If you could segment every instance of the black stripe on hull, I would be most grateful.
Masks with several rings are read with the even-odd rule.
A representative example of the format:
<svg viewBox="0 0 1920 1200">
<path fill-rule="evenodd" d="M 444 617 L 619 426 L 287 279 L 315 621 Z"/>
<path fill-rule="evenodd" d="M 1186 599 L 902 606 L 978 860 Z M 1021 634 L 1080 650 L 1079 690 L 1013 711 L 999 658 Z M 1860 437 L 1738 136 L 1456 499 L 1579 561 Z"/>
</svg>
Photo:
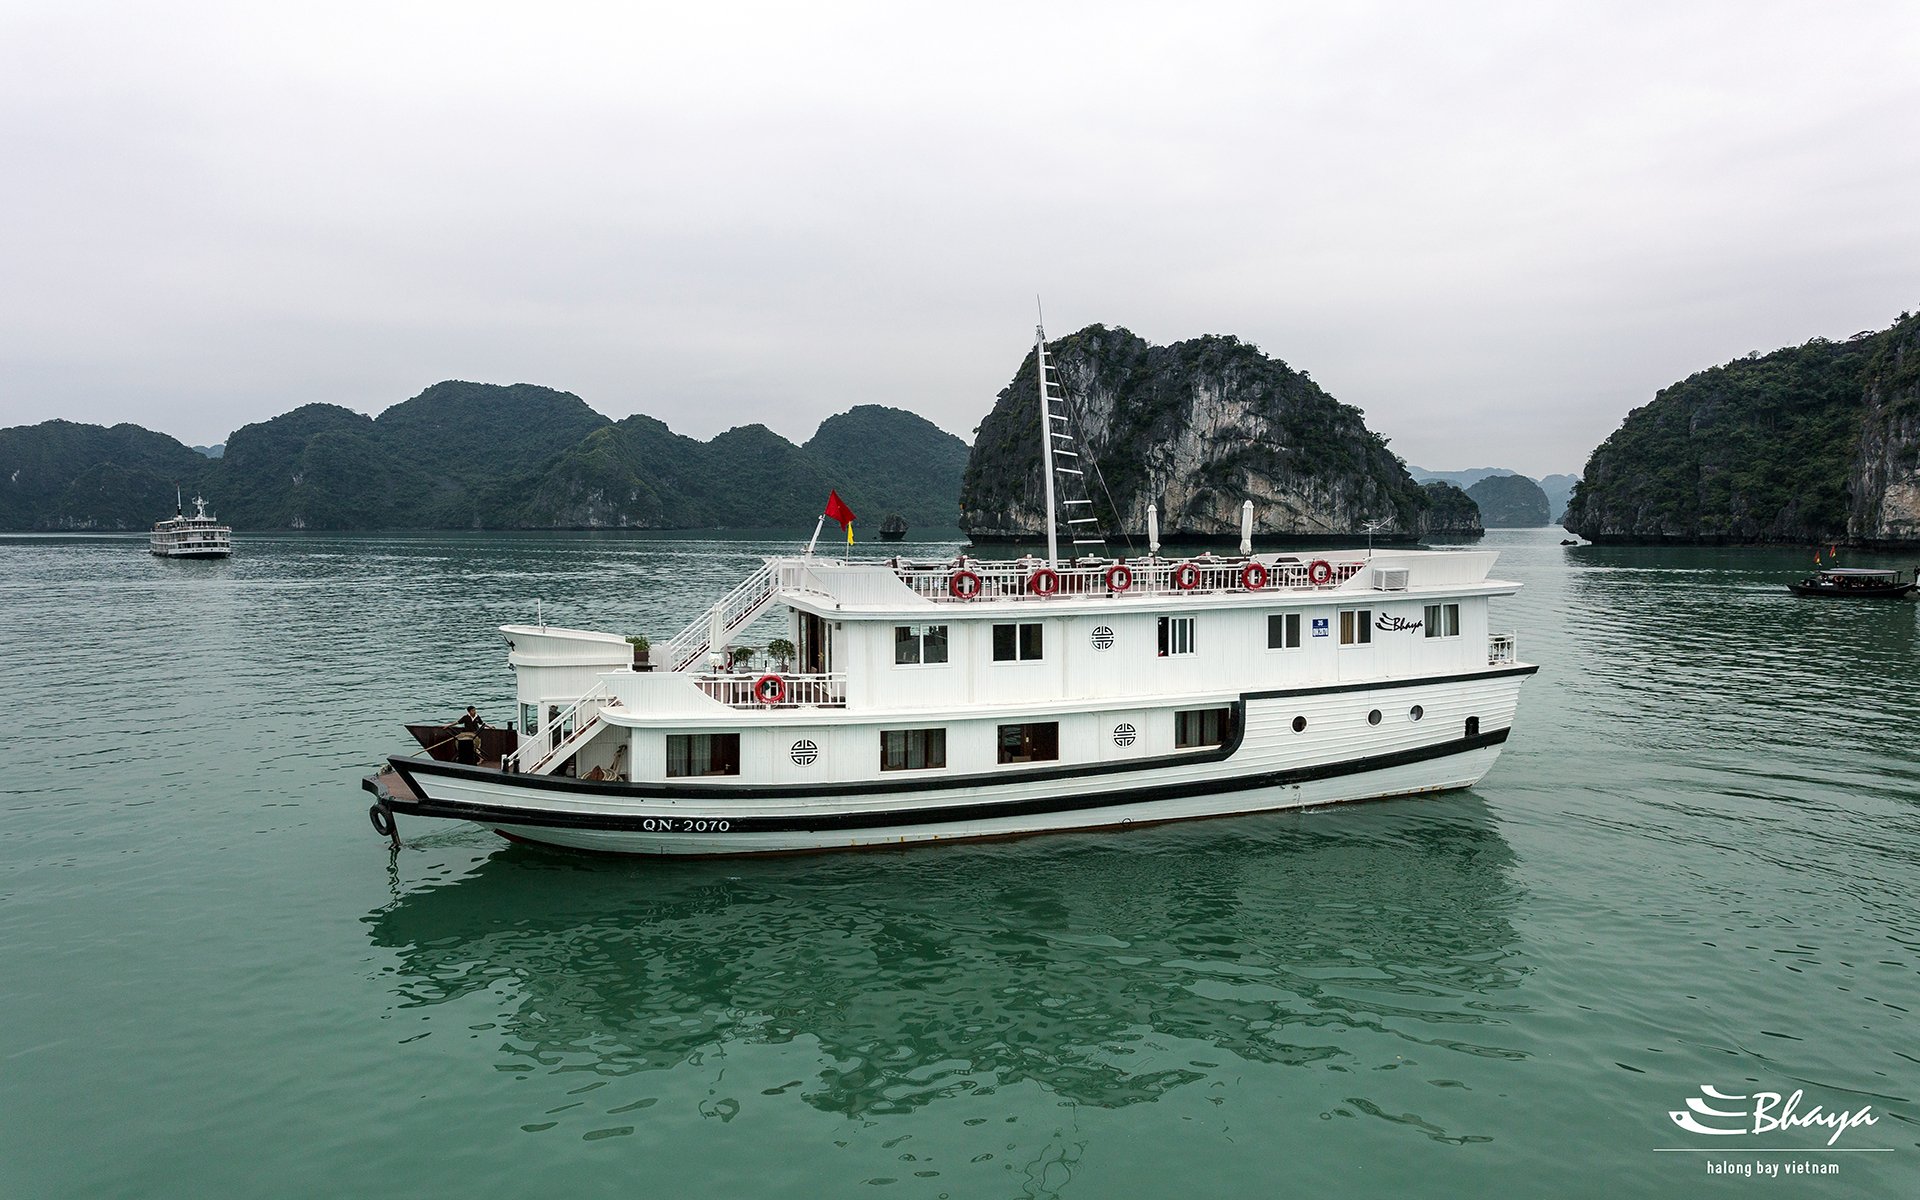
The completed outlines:
<svg viewBox="0 0 1920 1200">
<path fill-rule="evenodd" d="M 675 813 L 649 816 L 553 811 L 541 813 L 495 805 L 432 799 L 414 785 L 420 800 L 386 799 L 386 806 L 398 813 L 475 822 L 487 826 L 513 826 L 617 832 L 734 834 L 840 832 L 947 824 L 1124 807 L 1197 796 L 1308 783 L 1438 760 L 1504 744 L 1511 730 L 1502 729 L 1391 753 L 1246 775 L 1149 785 L 1087 795 L 1056 795 L 1013 801 L 990 801 L 875 811 L 808 814 L 775 817 L 731 816 L 716 818 Z M 362 781 L 367 790 L 383 795 L 375 776 Z M 1002 783 L 1028 780 L 1031 774 L 1002 777 Z M 682 829 L 691 822 L 705 822 L 704 829 Z M 503 778 L 496 772 L 485 772 L 487 779 Z M 724 820 L 724 831 L 711 827 Z"/>
</svg>

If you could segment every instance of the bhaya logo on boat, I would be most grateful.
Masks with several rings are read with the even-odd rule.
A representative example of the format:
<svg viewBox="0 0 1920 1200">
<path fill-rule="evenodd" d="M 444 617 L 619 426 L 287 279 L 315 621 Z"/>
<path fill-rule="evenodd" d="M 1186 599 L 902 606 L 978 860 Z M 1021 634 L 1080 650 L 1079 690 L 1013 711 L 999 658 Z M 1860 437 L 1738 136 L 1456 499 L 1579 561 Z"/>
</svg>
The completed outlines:
<svg viewBox="0 0 1920 1200">
<path fill-rule="evenodd" d="M 1715 1136 L 1746 1136 L 1820 1129 L 1831 1130 L 1825 1145 L 1834 1146 L 1846 1132 L 1859 1126 L 1878 1123 L 1870 1104 L 1855 1111 L 1827 1111 L 1817 1103 L 1805 1108 L 1804 1092 L 1798 1089 L 1783 1098 L 1779 1092 L 1725 1093 L 1710 1085 L 1700 1085 L 1701 1096 L 1685 1098 L 1685 1109 L 1668 1112 L 1671 1120 L 1682 1129 L 1695 1134 Z"/>
</svg>

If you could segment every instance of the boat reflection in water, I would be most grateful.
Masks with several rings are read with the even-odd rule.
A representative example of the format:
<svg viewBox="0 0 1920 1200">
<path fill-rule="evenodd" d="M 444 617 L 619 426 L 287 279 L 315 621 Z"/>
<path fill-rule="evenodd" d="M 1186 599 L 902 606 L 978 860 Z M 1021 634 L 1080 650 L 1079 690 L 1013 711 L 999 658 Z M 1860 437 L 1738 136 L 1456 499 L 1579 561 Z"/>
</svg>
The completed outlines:
<svg viewBox="0 0 1920 1200">
<path fill-rule="evenodd" d="M 1243 818 L 1135 832 L 1123 839 L 1074 835 L 944 850 L 716 863 L 632 863 L 504 847 L 463 878 L 411 892 L 365 918 L 373 944 L 398 953 L 394 1011 L 454 1005 L 445 1020 L 507 1038 L 496 1070 L 697 1075 L 628 1082 L 635 1095 L 710 1096 L 722 1049 L 813 1040 L 819 1066 L 796 1086 L 749 1099 L 859 1117 L 899 1113 L 1028 1080 L 1077 1105 L 1119 1108 L 1267 1064 L 1297 1067 L 1405 1059 L 1456 1081 L 1521 1052 L 1496 1044 L 1505 1020 L 1489 997 L 1513 988 L 1523 971 L 1509 917 L 1516 900 L 1511 851 L 1478 798 L 1461 796 L 1321 814 Z M 1183 1039 L 1235 1060 L 1217 1064 L 1152 1051 Z M 1420 1133 L 1455 1140 L 1450 1132 L 1415 1118 Z"/>
</svg>

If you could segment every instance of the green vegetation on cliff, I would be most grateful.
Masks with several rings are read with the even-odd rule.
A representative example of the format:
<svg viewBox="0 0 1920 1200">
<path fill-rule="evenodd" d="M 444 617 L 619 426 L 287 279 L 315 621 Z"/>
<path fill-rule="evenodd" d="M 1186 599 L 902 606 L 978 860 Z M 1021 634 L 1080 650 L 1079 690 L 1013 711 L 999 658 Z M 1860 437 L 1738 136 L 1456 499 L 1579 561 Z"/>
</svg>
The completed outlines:
<svg viewBox="0 0 1920 1200">
<path fill-rule="evenodd" d="M 1487 476 L 1467 489 L 1467 494 L 1479 508 L 1482 522 L 1486 528 L 1535 528 L 1547 525 L 1550 519 L 1549 499 L 1543 489 L 1530 478 L 1516 474 Z"/>
<path fill-rule="evenodd" d="M 1849 536 L 1849 507 L 1860 507 L 1862 485 L 1855 472 L 1870 394 L 1911 398 L 1914 381 L 1900 382 L 1916 356 L 1904 352 L 1920 332 L 1920 319 L 1904 316 L 1891 329 L 1838 342 L 1822 339 L 1710 368 L 1662 390 L 1594 451 L 1563 520 L 1569 530 L 1596 541 L 1811 542 Z M 1855 536 L 1873 540 L 1872 529 L 1855 529 Z"/>
<path fill-rule="evenodd" d="M 221 457 L 213 460 L 170 438 L 129 424 L 107 429 L 58 421 L 0 431 L 0 529 L 143 529 L 172 511 L 174 485 L 205 493 L 215 514 L 242 529 L 605 527 L 664 528 L 807 527 L 835 487 L 874 533 L 887 511 L 901 512 L 926 536 L 952 536 L 967 445 L 916 415 L 869 404 L 827 419 L 803 448 L 757 424 L 733 429 L 705 443 L 677 434 L 650 416 L 611 422 L 574 395 L 531 385 L 501 386 L 449 381 L 372 417 L 335 405 L 311 404 L 233 432 Z"/>
<path fill-rule="evenodd" d="M 1455 484 L 1444 480 L 1432 480 L 1421 485 L 1429 501 L 1429 507 L 1424 518 L 1424 532 L 1429 535 L 1443 537 L 1480 537 L 1484 532 L 1481 510 L 1470 495 Z"/>
<path fill-rule="evenodd" d="M 200 476 L 212 461 L 169 437 L 128 423 L 106 428 L 54 419 L 37 425 L 0 429 L 0 529 L 143 530 L 174 511 L 176 481 L 191 498 Z"/>
</svg>

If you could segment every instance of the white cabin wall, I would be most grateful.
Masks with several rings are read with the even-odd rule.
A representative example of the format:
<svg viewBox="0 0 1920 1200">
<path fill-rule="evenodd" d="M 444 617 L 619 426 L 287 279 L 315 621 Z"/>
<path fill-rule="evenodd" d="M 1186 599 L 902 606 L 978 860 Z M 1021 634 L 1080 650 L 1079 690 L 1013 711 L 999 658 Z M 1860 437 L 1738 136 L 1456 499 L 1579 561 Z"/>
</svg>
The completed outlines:
<svg viewBox="0 0 1920 1200">
<path fill-rule="evenodd" d="M 1228 688 L 1253 691 L 1367 680 L 1404 674 L 1464 671 L 1483 664 L 1487 608 L 1484 598 L 1448 599 L 1461 605 L 1461 636 L 1429 639 L 1424 634 L 1425 597 L 1375 592 L 1343 596 L 1344 603 L 1196 611 L 1195 654 L 1162 658 L 1158 653 L 1158 613 L 1132 612 L 1054 616 L 1036 612 L 1005 621 L 957 617 L 913 623 L 947 625 L 950 661 L 940 665 L 894 663 L 894 621 L 842 620 L 834 630 L 836 666 L 848 675 L 850 707 L 900 711 L 971 704 L 1008 704 L 1206 693 Z M 1043 659 L 1038 662 L 995 662 L 992 658 L 992 625 L 1032 621 L 1043 625 Z M 1301 616 L 1301 646 L 1294 650 L 1268 647 L 1267 617 L 1295 611 Z M 1338 614 L 1347 609 L 1369 612 L 1370 643 L 1341 646 Z M 1383 616 L 1423 627 L 1384 631 L 1377 626 Z M 1112 644 L 1105 650 L 1095 648 L 1095 629 L 1109 630 Z M 1314 637 L 1313 621 L 1326 621 L 1325 636 Z"/>
</svg>

